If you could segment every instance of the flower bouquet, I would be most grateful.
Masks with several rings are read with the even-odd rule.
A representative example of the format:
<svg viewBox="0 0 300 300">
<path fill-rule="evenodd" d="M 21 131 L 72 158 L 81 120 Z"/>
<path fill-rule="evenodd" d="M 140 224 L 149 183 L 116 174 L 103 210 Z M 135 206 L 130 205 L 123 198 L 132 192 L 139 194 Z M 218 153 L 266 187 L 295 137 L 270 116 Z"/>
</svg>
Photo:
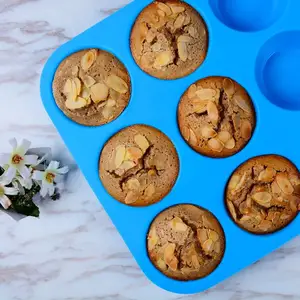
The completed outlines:
<svg viewBox="0 0 300 300">
<path fill-rule="evenodd" d="M 50 198 L 53 200 L 57 200 L 63 187 L 63 182 L 64 176 L 69 170 L 67 166 L 61 168 L 59 161 L 51 161 L 51 149 L 45 148 L 30 148 L 31 143 L 24 139 L 19 146 L 15 138 L 9 141 L 13 149 L 11 153 L 3 154 L 0 155 L 0 207 L 8 212 L 15 212 L 22 215 L 39 217 L 39 209 L 34 200 L 38 198 Z"/>
</svg>

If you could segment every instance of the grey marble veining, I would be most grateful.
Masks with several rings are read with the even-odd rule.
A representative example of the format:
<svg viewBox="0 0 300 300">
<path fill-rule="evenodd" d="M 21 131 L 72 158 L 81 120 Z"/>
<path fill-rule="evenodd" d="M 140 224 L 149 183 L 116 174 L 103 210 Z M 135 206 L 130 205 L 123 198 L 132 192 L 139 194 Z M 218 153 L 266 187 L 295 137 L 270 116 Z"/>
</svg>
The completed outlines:
<svg viewBox="0 0 300 300">
<path fill-rule="evenodd" d="M 0 0 L 0 89 L 1 93 L 0 108 L 0 152 L 9 151 L 8 139 L 12 137 L 30 139 L 34 146 L 49 146 L 53 148 L 54 156 L 71 165 L 73 169 L 72 174 L 68 179 L 66 192 L 60 201 L 42 204 L 40 219 L 27 218 L 17 222 L 0 212 L 0 300 L 7 300 L 135 300 L 194 300 L 198 299 L 209 300 L 295 300 L 300 299 L 300 238 L 295 239 L 264 259 L 208 291 L 201 294 L 188 296 L 176 295 L 162 290 L 150 282 L 143 274 L 135 262 L 124 243 L 84 179 L 64 145 L 43 108 L 39 94 L 39 78 L 43 65 L 51 53 L 62 44 L 128 3 L 130 0 Z"/>
</svg>

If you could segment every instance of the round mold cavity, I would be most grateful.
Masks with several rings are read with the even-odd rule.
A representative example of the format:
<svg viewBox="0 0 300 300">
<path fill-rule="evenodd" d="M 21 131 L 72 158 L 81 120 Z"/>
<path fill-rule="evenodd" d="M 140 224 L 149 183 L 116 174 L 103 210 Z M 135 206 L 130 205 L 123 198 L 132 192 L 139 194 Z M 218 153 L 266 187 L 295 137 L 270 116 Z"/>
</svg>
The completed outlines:
<svg viewBox="0 0 300 300">
<path fill-rule="evenodd" d="M 160 212 L 152 221 L 147 233 L 146 244 L 149 259 L 156 269 L 168 277 L 180 281 L 190 281 L 204 278 L 215 271 L 223 259 L 226 248 L 226 239 L 224 229 L 214 214 L 208 210 L 195 204 L 184 203 L 174 205 L 167 208 Z"/>
<path fill-rule="evenodd" d="M 273 37 L 265 43 L 259 52 L 256 63 L 256 75 L 257 81 L 264 95 L 274 104 L 282 108 L 292 110 L 300 110 L 300 90 L 299 81 L 300 59 L 300 31 L 290 31 L 281 33 Z"/>
<path fill-rule="evenodd" d="M 288 1 L 280 0 L 210 0 L 210 5 L 214 13 L 220 21 L 229 27 L 235 30 L 246 32 L 250 32 L 257 31 L 264 29 L 270 26 L 280 18 L 283 14 L 287 5 Z"/>
</svg>

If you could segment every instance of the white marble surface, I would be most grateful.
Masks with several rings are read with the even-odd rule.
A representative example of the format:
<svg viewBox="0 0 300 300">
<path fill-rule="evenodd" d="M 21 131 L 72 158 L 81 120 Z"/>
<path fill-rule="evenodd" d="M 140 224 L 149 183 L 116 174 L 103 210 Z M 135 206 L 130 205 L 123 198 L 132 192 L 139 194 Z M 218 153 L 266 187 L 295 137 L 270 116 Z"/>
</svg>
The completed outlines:
<svg viewBox="0 0 300 300">
<path fill-rule="evenodd" d="M 155 286 L 145 278 L 80 172 L 77 170 L 67 184 L 68 189 L 60 201 L 47 203 L 41 208 L 41 219 L 27 218 L 17 223 L 6 215 L 0 212 L 0 299 L 53 300 L 94 300 L 98 299 L 117 300 L 154 300 L 184 299 L 223 300 L 255 299 L 264 300 L 291 300 L 300 299 L 300 238 L 296 239 L 269 256 L 214 288 L 199 295 L 185 296 L 168 293 Z M 39 77 L 44 63 L 55 48 L 128 3 L 128 0 L 0 0 L 0 89 L 1 93 L 0 108 L 0 152 L 9 151 L 7 140 L 12 137 L 30 139 L 34 146 L 51 146 L 56 157 L 61 158 L 66 163 L 75 164 L 44 110 L 39 95 Z"/>
</svg>

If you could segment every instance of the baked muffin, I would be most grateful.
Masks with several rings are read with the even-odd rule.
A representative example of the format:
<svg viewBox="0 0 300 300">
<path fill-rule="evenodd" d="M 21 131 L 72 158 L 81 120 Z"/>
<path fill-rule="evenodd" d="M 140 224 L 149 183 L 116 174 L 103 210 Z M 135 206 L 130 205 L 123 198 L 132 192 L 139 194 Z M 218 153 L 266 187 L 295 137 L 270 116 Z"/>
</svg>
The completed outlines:
<svg viewBox="0 0 300 300">
<path fill-rule="evenodd" d="M 225 248 L 225 239 L 223 230 L 215 217 L 208 211 L 197 206 L 186 204 L 181 204 L 169 208 L 165 210 L 156 217 L 152 223 L 147 238 L 147 246 L 148 254 L 155 267 L 167 276 L 179 280 L 193 280 L 204 277 L 213 272 L 222 260 Z"/>
<path fill-rule="evenodd" d="M 225 201 L 229 212 L 234 222 L 246 230 L 256 234 L 271 233 L 283 228 L 291 222 L 297 215 L 297 207 L 300 202 L 300 178 L 298 170 L 290 161 L 283 157 L 275 155 L 266 155 L 264 156 L 254 157 L 238 167 L 231 177 L 227 186 Z"/>
<path fill-rule="evenodd" d="M 144 125 L 133 125 L 122 130 L 109 139 L 102 151 L 99 164 L 100 178 L 104 186 L 110 195 L 120 202 L 133 206 L 146 206 L 158 202 L 169 193 L 176 181 L 179 170 L 179 159 L 175 147 L 168 137 L 160 131 L 152 127 Z"/>
<path fill-rule="evenodd" d="M 188 90 L 183 95 L 178 107 L 178 122 L 181 133 L 183 137 L 192 148 L 201 154 L 212 157 L 228 157 L 240 151 L 249 141 L 254 131 L 256 120 L 255 111 L 251 100 L 248 94 L 244 88 L 230 78 L 224 77 L 208 77 L 198 81 L 190 86 Z"/>
<path fill-rule="evenodd" d="M 131 91 L 131 86 L 129 74 L 123 64 L 115 57 L 111 54 L 105 51 L 96 49 L 90 49 L 74 53 L 68 57 L 61 63 L 56 71 L 53 83 L 53 95 L 58 106 L 66 116 L 74 121 L 83 125 L 94 126 L 108 123 L 115 119 L 121 114 L 128 104 Z"/>
<path fill-rule="evenodd" d="M 132 55 L 140 68 L 150 75 L 162 79 L 174 79 L 183 77 L 195 71 L 202 63 L 205 59 L 208 47 L 208 37 L 207 28 L 202 18 L 197 11 L 185 2 L 174 0 L 169 0 L 165 1 L 155 1 L 146 7 L 139 15 L 132 29 L 130 43 Z"/>
</svg>

